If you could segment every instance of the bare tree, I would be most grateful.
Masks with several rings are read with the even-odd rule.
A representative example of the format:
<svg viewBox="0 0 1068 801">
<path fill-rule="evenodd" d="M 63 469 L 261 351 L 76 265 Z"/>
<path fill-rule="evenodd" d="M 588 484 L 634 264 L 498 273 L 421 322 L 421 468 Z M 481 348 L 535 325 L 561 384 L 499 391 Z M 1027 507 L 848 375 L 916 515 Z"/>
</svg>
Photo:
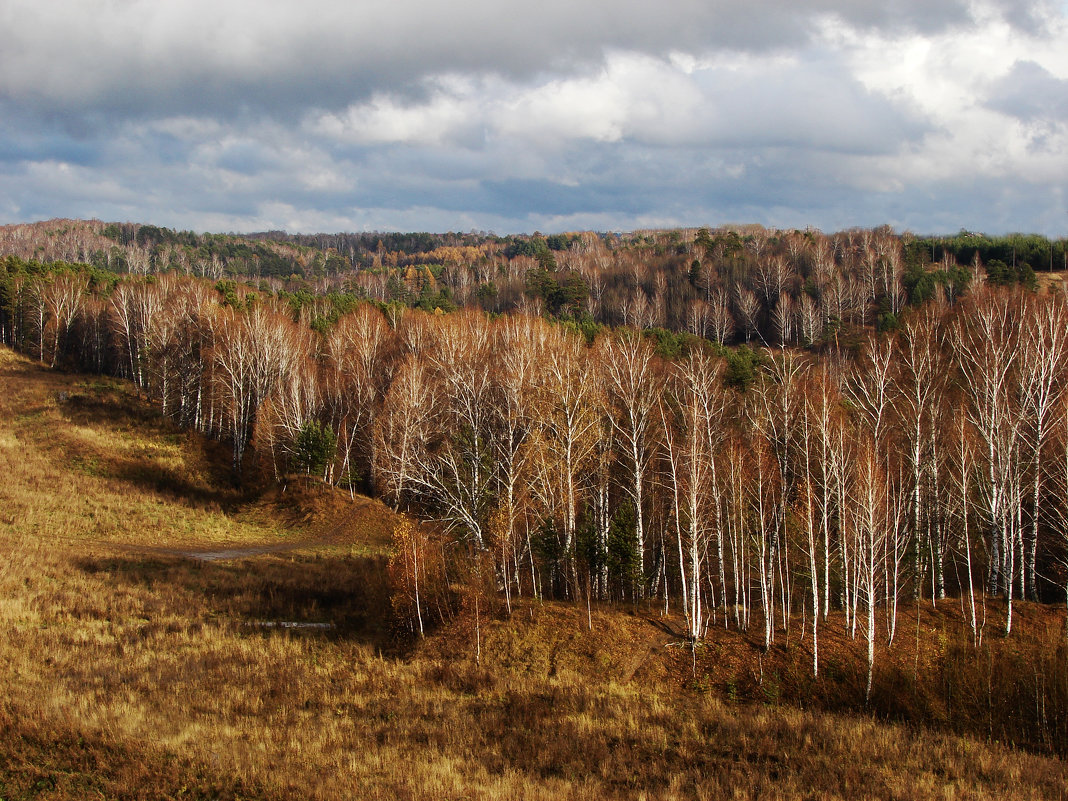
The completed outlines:
<svg viewBox="0 0 1068 801">
<path fill-rule="evenodd" d="M 1047 520 L 1053 524 L 1054 531 L 1058 532 L 1059 546 L 1057 557 L 1065 576 L 1066 605 L 1068 605 L 1068 397 L 1062 397 L 1056 412 L 1055 420 L 1058 451 L 1058 457 L 1051 467 L 1050 476 L 1055 501 L 1047 506 Z M 1065 637 L 1068 639 L 1068 630 Z"/>
<path fill-rule="evenodd" d="M 571 561 L 577 528 L 582 478 L 596 452 L 601 423 L 600 376 L 583 343 L 573 335 L 555 329 L 547 340 L 540 367 L 539 414 L 541 421 L 541 490 L 543 500 L 551 500 L 550 496 L 561 496 L 562 539 L 561 552 Z M 570 561 L 573 580 L 575 562 Z"/>
<path fill-rule="evenodd" d="M 735 296 L 735 307 L 744 329 L 747 343 L 754 335 L 759 337 L 763 343 L 767 346 L 759 327 L 760 304 L 755 294 L 747 288 L 737 286 Z"/>
<path fill-rule="evenodd" d="M 973 551 L 971 528 L 971 515 L 973 484 L 978 462 L 976 441 L 965 408 L 956 413 L 953 431 L 956 440 L 955 463 L 953 472 L 955 488 L 948 511 L 951 517 L 959 521 L 957 548 L 964 553 L 969 609 L 969 621 L 974 645 L 979 646 L 982 636 L 982 624 L 978 618 L 975 597 L 975 574 L 977 568 Z M 980 592 L 984 591 L 983 582 L 979 581 Z"/>
<path fill-rule="evenodd" d="M 1016 568 L 1016 538 L 1019 533 L 1011 504 L 1011 496 L 1017 473 L 1021 422 L 1020 408 L 1012 398 L 1016 372 L 1019 368 L 1019 305 L 1008 293 L 987 289 L 974 295 L 965 313 L 958 314 L 953 331 L 953 341 L 964 379 L 964 389 L 969 400 L 968 415 L 984 446 L 984 480 L 979 486 L 988 529 L 988 545 L 991 555 L 988 589 L 992 594 L 1003 593 L 1007 599 L 1006 632 L 1011 631 L 1013 586 Z"/>
<path fill-rule="evenodd" d="M 1068 309 L 1063 295 L 1024 298 L 1020 344 L 1020 393 L 1025 421 L 1023 431 L 1030 454 L 1032 524 L 1025 543 L 1021 540 L 1021 548 L 1026 545 L 1020 570 L 1020 596 L 1038 600 L 1036 566 L 1039 532 L 1041 494 L 1044 471 L 1043 452 L 1051 435 L 1055 410 L 1066 388 L 1064 375 L 1068 360 Z"/>
<path fill-rule="evenodd" d="M 865 698 L 870 700 L 875 652 L 875 608 L 878 600 L 880 575 L 888 531 L 887 509 L 888 497 L 886 475 L 882 465 L 883 461 L 870 434 L 864 434 L 859 442 L 859 452 L 852 484 L 852 517 L 848 532 L 853 537 L 857 569 L 857 591 L 863 600 L 866 614 L 865 631 L 868 671 Z"/>
<path fill-rule="evenodd" d="M 690 639 L 695 641 L 704 635 L 705 622 L 702 607 L 703 575 L 707 553 L 710 546 L 715 549 L 721 597 L 726 607 L 726 592 L 723 531 L 720 516 L 719 484 L 715 467 L 726 431 L 723 419 L 725 399 L 721 378 L 723 365 L 703 351 L 696 351 L 673 370 L 670 386 L 670 404 L 660 403 L 671 486 L 683 601 Z"/>
<path fill-rule="evenodd" d="M 735 329 L 735 322 L 730 309 L 730 305 L 724 292 L 719 289 L 712 300 L 710 325 L 713 339 L 720 344 L 725 344 L 733 337 Z"/>
<path fill-rule="evenodd" d="M 389 378 L 390 359 L 393 348 L 393 336 L 381 313 L 369 304 L 364 304 L 340 318 L 327 334 L 324 341 L 325 369 L 324 392 L 333 426 L 341 451 L 340 477 L 348 481 L 351 490 L 353 472 L 364 472 L 370 481 L 373 475 L 375 439 L 372 432 Z"/>
<path fill-rule="evenodd" d="M 509 558 L 514 557 L 515 582 L 518 589 L 522 586 L 519 576 L 519 552 L 516 546 L 521 502 L 525 484 L 529 482 L 534 450 L 530 445 L 530 435 L 536 424 L 534 417 L 536 402 L 536 375 L 548 324 L 540 319 L 523 316 L 511 316 L 501 319 L 496 328 L 494 349 L 499 355 L 493 398 L 493 446 L 497 492 L 497 513 L 495 535 L 501 554 L 501 570 L 507 595 L 511 582 L 509 576 Z"/>
<path fill-rule="evenodd" d="M 712 322 L 713 310 L 711 305 L 702 299 L 694 299 L 688 304 L 687 323 L 688 330 L 697 337 L 708 337 L 712 329 Z"/>
<path fill-rule="evenodd" d="M 814 457 L 820 453 L 817 449 L 818 437 L 816 430 L 822 414 L 827 414 L 822 406 L 826 401 L 826 389 L 816 375 L 817 385 L 814 392 L 811 387 L 806 387 L 800 420 L 800 443 L 802 468 L 799 472 L 798 481 L 799 486 L 795 503 L 795 513 L 801 518 L 806 540 L 812 608 L 811 630 L 812 640 L 812 667 L 814 676 L 818 676 L 819 657 L 818 652 L 818 626 L 820 614 L 820 582 L 819 569 L 817 507 L 816 498 L 818 481 Z"/>
<path fill-rule="evenodd" d="M 250 312 L 222 311 L 227 318 L 225 325 L 220 328 L 214 351 L 214 360 L 224 402 L 229 414 L 230 431 L 233 441 L 233 465 L 235 473 L 240 474 L 245 451 L 253 436 L 260 409 L 278 382 L 288 377 L 298 357 L 291 340 L 293 325 L 285 316 L 256 305 Z"/>
<path fill-rule="evenodd" d="M 860 356 L 849 373 L 844 388 L 847 397 L 855 404 L 861 415 L 862 420 L 870 432 L 876 447 L 881 449 L 889 426 L 891 406 L 894 395 L 894 374 L 896 366 L 894 344 L 891 338 L 870 335 L 867 340 Z"/>
<path fill-rule="evenodd" d="M 802 293 L 796 304 L 797 324 L 801 340 L 805 344 L 813 344 L 820 336 L 826 321 L 818 304 L 808 293 Z"/>
<path fill-rule="evenodd" d="M 416 452 L 421 468 L 413 477 L 440 503 L 444 520 L 449 526 L 462 528 L 469 534 L 478 550 L 484 550 L 492 487 L 490 422 L 492 388 L 490 354 L 490 328 L 480 312 L 468 312 L 450 316 L 439 325 L 435 346 L 427 350 L 427 360 L 440 397 L 438 434 L 432 447 Z"/>
<path fill-rule="evenodd" d="M 439 402 L 426 367 L 417 355 L 409 354 L 402 362 L 394 375 L 384 402 L 382 412 L 376 420 L 374 429 L 377 485 L 397 510 L 409 503 L 409 494 L 419 478 L 418 473 L 422 452 L 425 448 L 432 429 L 437 406 Z"/>
<path fill-rule="evenodd" d="M 841 409 L 841 373 L 827 360 L 823 360 L 815 371 L 809 373 L 807 398 L 815 431 L 815 467 L 819 472 L 818 478 L 820 531 L 823 543 L 823 584 L 822 614 L 825 621 L 829 614 L 830 599 L 832 546 L 831 539 L 832 531 L 845 513 L 843 500 L 845 491 L 846 455 L 844 446 L 846 421 Z"/>
<path fill-rule="evenodd" d="M 938 304 L 928 304 L 908 320 L 902 328 L 899 344 L 901 369 L 897 377 L 902 428 L 907 443 L 912 476 L 911 532 L 913 557 L 914 597 L 919 598 L 921 591 L 920 579 L 923 536 L 921 521 L 924 512 L 922 492 L 928 466 L 932 466 L 936 455 L 926 446 L 934 441 L 929 434 L 937 425 L 936 410 L 941 407 L 948 367 L 943 358 L 941 324 L 942 310 Z M 931 602 L 944 598 L 943 556 L 938 536 L 928 538 L 927 544 L 932 549 L 933 579 L 936 585 Z"/>
<path fill-rule="evenodd" d="M 660 384 L 654 371 L 653 352 L 648 342 L 635 332 L 624 330 L 614 335 L 601 338 L 598 342 L 598 357 L 604 381 L 604 397 L 609 418 L 625 451 L 630 474 L 626 487 L 635 508 L 635 543 L 639 567 L 644 570 L 646 542 L 645 507 L 645 491 L 646 477 L 652 452 L 653 429 L 656 422 L 660 391 Z"/>
<path fill-rule="evenodd" d="M 772 311 L 772 319 L 779 343 L 780 348 L 785 348 L 794 340 L 794 328 L 796 317 L 794 303 L 790 295 L 782 295 Z"/>
<path fill-rule="evenodd" d="M 51 319 L 54 330 L 50 367 L 55 367 L 71 323 L 81 308 L 86 294 L 86 280 L 78 275 L 61 271 L 42 283 L 39 290 L 41 300 Z"/>
</svg>

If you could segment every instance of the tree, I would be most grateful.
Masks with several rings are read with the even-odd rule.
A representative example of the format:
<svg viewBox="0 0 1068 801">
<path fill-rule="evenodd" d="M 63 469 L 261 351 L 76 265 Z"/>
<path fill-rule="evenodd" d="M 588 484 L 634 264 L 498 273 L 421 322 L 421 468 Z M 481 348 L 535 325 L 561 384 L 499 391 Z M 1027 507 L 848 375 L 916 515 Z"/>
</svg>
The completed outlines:
<svg viewBox="0 0 1068 801">
<path fill-rule="evenodd" d="M 531 433 L 537 422 L 534 418 L 536 399 L 536 374 L 540 353 L 548 328 L 542 319 L 512 315 L 503 319 L 497 324 L 494 350 L 499 356 L 493 396 L 493 445 L 497 491 L 497 516 L 494 530 L 501 557 L 501 572 L 506 590 L 506 600 L 510 603 L 509 555 L 516 557 L 514 568 L 516 586 L 520 589 L 518 551 L 516 547 L 517 529 L 525 487 L 531 479 L 533 449 L 530 444 Z M 533 555 L 529 551 L 529 537 L 526 546 L 533 566 Z"/>
<path fill-rule="evenodd" d="M 859 357 L 848 374 L 844 387 L 845 395 L 856 407 L 864 424 L 870 432 L 875 446 L 882 449 L 889 424 L 890 413 L 894 396 L 894 374 L 897 363 L 893 340 L 887 336 L 869 335 Z"/>
<path fill-rule="evenodd" d="M 705 584 L 704 575 L 709 544 L 715 549 L 720 587 L 726 621 L 726 589 L 724 555 L 724 539 L 720 515 L 720 493 L 716 465 L 726 430 L 723 419 L 726 398 L 721 378 L 724 362 L 713 358 L 705 350 L 694 350 L 686 361 L 675 365 L 672 371 L 667 398 L 659 402 L 669 474 L 679 562 L 679 575 L 689 636 L 693 642 L 703 637 L 705 627 L 702 598 Z M 713 590 L 712 605 L 715 606 L 714 582 L 708 581 Z"/>
<path fill-rule="evenodd" d="M 991 289 L 985 289 L 974 295 L 958 315 L 952 331 L 953 341 L 963 378 L 964 389 L 969 401 L 968 415 L 983 444 L 984 467 L 983 480 L 980 484 L 980 496 L 988 528 L 987 543 L 991 556 L 987 590 L 992 594 L 1003 594 L 1007 599 L 1006 633 L 1011 632 L 1013 585 L 1017 566 L 1016 549 L 1019 525 L 1011 506 L 1014 488 L 1018 486 L 1018 461 L 1021 418 L 1019 405 L 1014 402 L 1013 393 L 1016 372 L 1019 368 L 1018 338 L 1020 329 L 1019 306 L 1007 292 Z"/>
<path fill-rule="evenodd" d="M 440 560 L 433 557 L 434 549 L 428 531 L 405 516 L 395 525 L 393 533 L 393 552 L 390 557 L 388 568 L 392 589 L 391 598 L 392 607 L 397 614 L 407 619 L 413 630 L 417 630 L 420 638 L 425 637 L 424 611 L 428 598 L 441 595 L 441 579 Z"/>
<path fill-rule="evenodd" d="M 969 608 L 969 622 L 975 647 L 981 643 L 982 625 L 978 619 L 975 600 L 975 576 L 976 568 L 971 535 L 971 513 L 974 476 L 977 466 L 977 445 L 965 410 L 961 409 L 954 419 L 954 435 L 956 439 L 954 481 L 955 487 L 948 513 L 959 521 L 958 548 L 964 552 Z M 980 589 L 983 590 L 983 582 L 979 581 Z"/>
<path fill-rule="evenodd" d="M 421 468 L 413 477 L 439 503 L 444 520 L 450 527 L 461 527 L 472 539 L 477 550 L 484 550 L 493 483 L 490 428 L 493 392 L 489 326 L 480 312 L 456 313 L 440 323 L 435 344 L 426 354 L 432 381 L 439 399 L 438 407 L 437 436 L 431 446 L 415 452 Z"/>
<path fill-rule="evenodd" d="M 336 444 L 334 433 L 328 426 L 324 425 L 317 420 L 312 419 L 305 422 L 298 432 L 294 446 L 294 454 L 297 465 L 308 475 L 322 474 L 333 457 Z"/>
<path fill-rule="evenodd" d="M 712 299 L 710 324 L 712 332 L 712 339 L 721 344 L 725 344 L 734 336 L 735 322 L 730 310 L 730 305 L 724 292 L 720 289 Z"/>
<path fill-rule="evenodd" d="M 783 488 L 780 481 L 780 473 L 770 445 L 757 429 L 749 445 L 751 456 L 748 466 L 751 472 L 748 478 L 748 515 L 756 524 L 745 528 L 757 563 L 761 603 L 764 622 L 764 650 L 768 651 L 774 638 L 776 601 L 775 574 L 780 556 L 779 547 L 779 532 L 782 495 Z"/>
<path fill-rule="evenodd" d="M 817 512 L 816 495 L 818 482 L 815 463 L 816 429 L 822 412 L 821 401 L 826 403 L 826 391 L 818 376 L 812 376 L 810 371 L 809 379 L 817 378 L 817 391 L 813 392 L 810 386 L 806 386 L 800 419 L 800 446 L 803 469 L 799 471 L 798 480 L 799 486 L 795 503 L 795 516 L 802 518 L 807 548 L 812 614 L 811 626 L 813 661 L 813 675 L 818 676 L 819 659 L 818 644 L 818 629 L 820 605 L 817 524 L 816 516 Z"/>
<path fill-rule="evenodd" d="M 941 405 L 948 370 L 940 343 L 942 308 L 937 304 L 929 303 L 906 321 L 902 328 L 899 343 L 901 369 L 897 377 L 897 397 L 900 404 L 901 426 L 907 443 L 912 474 L 912 540 L 914 585 L 913 592 L 915 599 L 921 596 L 921 559 L 924 539 L 922 527 L 924 478 L 929 468 L 937 467 L 937 454 L 926 446 L 937 443 L 932 431 L 938 428 L 936 414 Z M 932 595 L 932 602 L 944 597 L 943 554 L 939 535 L 927 538 L 928 545 L 932 550 L 935 589 Z"/>
<path fill-rule="evenodd" d="M 143 330 L 141 326 L 141 316 L 138 312 L 143 296 L 143 288 L 139 291 L 136 285 L 128 281 L 122 281 L 117 285 L 110 298 L 110 318 L 114 334 L 126 356 L 125 361 L 129 370 L 129 378 L 140 388 L 143 384 L 140 355 L 143 343 Z"/>
<path fill-rule="evenodd" d="M 782 551 L 789 547 L 787 532 L 787 513 L 794 503 L 798 471 L 798 447 L 796 438 L 804 405 L 802 380 L 804 367 L 801 359 L 792 351 L 784 351 L 770 358 L 768 371 L 756 385 L 749 418 L 752 428 L 767 444 L 776 474 L 768 485 L 776 487 L 775 505 L 768 510 L 773 523 L 769 531 L 770 558 L 775 570 L 770 576 L 772 585 L 777 574 L 780 584 L 780 596 L 783 600 L 784 627 L 789 625 L 790 571 L 781 572 L 779 560 L 788 556 Z"/>
<path fill-rule="evenodd" d="M 737 286 L 735 296 L 735 307 L 739 318 L 742 322 L 745 333 L 745 339 L 748 344 L 753 335 L 760 337 L 762 343 L 767 344 L 760 330 L 759 323 L 760 304 L 755 294 L 750 290 L 741 286 Z"/>
<path fill-rule="evenodd" d="M 340 317 L 335 325 L 327 332 L 324 343 L 324 393 L 330 419 L 340 444 L 341 462 L 338 477 L 348 481 L 351 491 L 353 473 L 362 472 L 373 490 L 372 482 L 376 440 L 372 432 L 389 382 L 394 342 L 394 338 L 382 314 L 370 304 L 360 304 L 355 310 Z"/>
<path fill-rule="evenodd" d="M 853 552 L 856 556 L 856 594 L 863 600 L 866 613 L 865 632 L 868 671 L 865 697 L 870 700 L 875 652 L 875 613 L 889 527 L 887 510 L 888 498 L 887 478 L 873 438 L 865 433 L 858 442 L 858 457 L 852 481 L 852 511 L 848 534 L 854 541 Z"/>
<path fill-rule="evenodd" d="M 81 308 L 86 294 L 86 282 L 81 276 L 67 272 L 55 273 L 49 280 L 43 282 L 39 290 L 41 299 L 51 318 L 54 331 L 50 366 L 55 367 L 71 323 Z"/>
<path fill-rule="evenodd" d="M 539 401 L 537 414 L 541 422 L 540 473 L 537 490 L 546 509 L 553 510 L 561 525 L 561 552 L 567 560 L 572 558 L 582 490 L 582 478 L 596 452 L 601 423 L 600 378 L 595 362 L 589 359 L 585 346 L 575 335 L 554 329 L 547 339 L 540 366 Z M 577 580 L 574 563 L 570 561 L 572 578 Z"/>
<path fill-rule="evenodd" d="M 302 356 L 300 347 L 294 347 L 295 328 L 288 318 L 257 304 L 247 312 L 238 312 L 228 308 L 219 311 L 226 320 L 219 330 L 213 352 L 215 373 L 229 418 L 229 430 L 233 443 L 233 466 L 235 474 L 239 475 L 247 446 L 252 439 L 261 407 L 278 383 L 288 380 Z"/>
<path fill-rule="evenodd" d="M 619 334 L 603 337 L 599 341 L 598 356 L 603 377 L 608 416 L 624 449 L 631 472 L 626 487 L 635 509 L 635 545 L 640 572 L 644 570 L 645 562 L 646 537 L 644 493 L 659 402 L 660 385 L 655 374 L 652 348 L 647 341 L 635 332 L 624 329 Z"/>
<path fill-rule="evenodd" d="M 439 399 L 434 392 L 426 369 L 419 357 L 410 353 L 396 371 L 385 398 L 382 411 L 375 423 L 374 429 L 377 484 L 383 494 L 392 500 L 395 509 L 408 504 L 410 491 L 419 479 L 418 472 L 423 461 L 422 454 L 430 434 Z"/>
<path fill-rule="evenodd" d="M 1068 363 L 1068 309 L 1063 294 L 1044 297 L 1030 296 L 1023 298 L 1022 328 L 1020 342 L 1019 390 L 1025 422 L 1023 432 L 1030 455 L 1032 520 L 1026 544 L 1021 537 L 1020 596 L 1038 601 L 1036 565 L 1040 525 L 1040 508 L 1044 473 L 1043 454 L 1051 435 L 1055 419 L 1055 411 L 1066 389 L 1064 374 Z"/>
</svg>

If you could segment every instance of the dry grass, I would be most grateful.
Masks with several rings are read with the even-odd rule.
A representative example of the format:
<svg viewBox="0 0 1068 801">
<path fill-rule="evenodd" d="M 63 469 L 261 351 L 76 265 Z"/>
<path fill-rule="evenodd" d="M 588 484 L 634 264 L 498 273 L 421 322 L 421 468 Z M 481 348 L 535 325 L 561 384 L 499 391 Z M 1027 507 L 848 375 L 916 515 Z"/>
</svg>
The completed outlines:
<svg viewBox="0 0 1068 801">
<path fill-rule="evenodd" d="M 1014 602 L 1014 631 L 1010 637 L 1003 636 L 1005 602 L 994 598 L 985 600 L 987 622 L 980 644 L 975 645 L 961 599 L 946 599 L 933 607 L 928 599 L 918 607 L 906 603 L 899 610 L 895 642 L 888 648 L 888 625 L 880 619 L 871 699 L 864 698 L 867 678 L 866 647 L 862 623 L 852 637 L 841 612 L 833 612 L 819 628 L 820 677 L 812 676 L 811 635 L 795 618 L 788 634 L 779 629 L 771 649 L 764 653 L 762 620 L 748 633 L 713 629 L 694 657 L 689 649 L 676 649 L 674 676 L 688 676 L 688 687 L 739 701 L 791 705 L 827 711 L 868 713 L 882 719 L 1009 743 L 1042 753 L 1068 754 L 1068 648 L 1065 641 L 1065 609 L 1021 601 Z"/>
<path fill-rule="evenodd" d="M 308 491 L 299 481 L 285 490 L 233 487 L 225 447 L 176 428 L 138 399 L 129 383 L 100 377 L 68 376 L 48 371 L 0 347 L 0 474 L 12 478 L 0 483 L 0 522 L 15 532 L 50 538 L 185 550 L 264 543 L 332 545 L 336 549 L 358 548 L 366 555 L 387 553 L 392 522 L 381 505 L 363 497 L 354 502 L 341 494 L 325 497 Z M 360 530 L 358 542 L 351 534 Z"/>
<path fill-rule="evenodd" d="M 1064 762 L 958 737 L 780 706 L 731 705 L 711 693 L 684 689 L 673 634 L 653 620 L 610 610 L 594 611 L 591 637 L 584 609 L 520 602 L 511 618 L 480 616 L 477 637 L 470 615 L 455 620 L 415 648 L 391 633 L 382 556 L 392 517 L 378 505 L 291 487 L 283 497 L 242 495 L 227 485 L 212 449 L 158 422 L 120 385 L 48 374 L 0 349 L 0 734 L 0 798 L 460 798 L 487 799 L 631 798 L 1066 798 Z M 199 563 L 164 552 L 194 544 L 278 541 L 304 542 L 306 549 L 231 562 Z M 266 620 L 331 622 L 328 631 L 278 630 L 248 624 Z M 134 543 L 157 551 L 124 550 L 118 543 Z"/>
<path fill-rule="evenodd" d="M 1068 278 L 1068 271 L 1042 271 L 1036 273 L 1039 291 L 1051 291 L 1063 289 Z"/>
<path fill-rule="evenodd" d="M 174 542 L 176 538 L 205 543 L 256 541 L 284 535 L 285 531 L 257 520 L 247 523 L 231 513 L 244 499 L 226 484 L 225 473 L 217 468 L 210 446 L 164 422 L 138 401 L 126 384 L 108 379 L 69 377 L 44 371 L 5 350 L 0 358 L 0 418 L 6 421 L 0 433 L 0 473 L 12 478 L 0 484 L 1 521 L 17 532 L 65 540 L 92 540 L 150 545 Z"/>
</svg>

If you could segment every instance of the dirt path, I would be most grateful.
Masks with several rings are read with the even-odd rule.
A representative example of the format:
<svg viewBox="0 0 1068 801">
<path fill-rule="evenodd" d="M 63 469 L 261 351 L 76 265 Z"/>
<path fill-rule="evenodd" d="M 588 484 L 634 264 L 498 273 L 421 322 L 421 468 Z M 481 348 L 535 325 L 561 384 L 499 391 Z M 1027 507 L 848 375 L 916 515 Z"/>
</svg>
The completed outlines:
<svg viewBox="0 0 1068 801">
<path fill-rule="evenodd" d="M 315 540 L 307 541 L 256 545 L 229 549 L 211 550 L 193 550 L 157 548 L 152 550 L 156 552 L 206 562 L 233 560 L 285 552 L 307 547 L 315 547 L 331 544 L 325 541 Z"/>
<path fill-rule="evenodd" d="M 285 542 L 242 545 L 231 548 L 177 547 L 166 547 L 99 541 L 100 545 L 108 546 L 125 552 L 143 554 L 178 557 L 203 562 L 227 561 L 288 552 L 301 549 L 319 547 L 337 544 L 329 539 L 315 539 Z"/>
<path fill-rule="evenodd" d="M 170 556 L 176 556 L 202 562 L 211 562 L 235 560 L 321 547 L 343 544 L 348 539 L 344 535 L 359 523 L 358 517 L 361 510 L 357 509 L 350 512 L 324 532 L 303 539 L 281 542 L 241 544 L 230 547 L 177 547 L 141 546 L 133 544 L 124 544 L 117 546 L 124 550 Z"/>
</svg>

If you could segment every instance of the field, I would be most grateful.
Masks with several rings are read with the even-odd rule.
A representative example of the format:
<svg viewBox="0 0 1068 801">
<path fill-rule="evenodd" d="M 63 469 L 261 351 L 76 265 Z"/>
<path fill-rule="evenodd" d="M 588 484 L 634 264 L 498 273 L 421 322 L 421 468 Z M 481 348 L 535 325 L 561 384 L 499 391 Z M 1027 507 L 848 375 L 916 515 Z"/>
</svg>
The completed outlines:
<svg viewBox="0 0 1068 801">
<path fill-rule="evenodd" d="M 903 613 L 900 637 L 917 643 L 883 659 L 873 716 L 863 714 L 861 668 L 841 633 L 825 635 L 827 680 L 805 681 L 807 658 L 799 620 L 766 657 L 742 634 L 718 633 L 696 655 L 680 643 L 678 622 L 655 611 L 516 602 L 512 614 L 459 615 L 422 642 L 411 641 L 392 617 L 385 569 L 395 515 L 376 501 L 294 483 L 282 488 L 234 488 L 225 450 L 169 426 L 122 382 L 51 373 L 0 349 L 0 799 L 167 798 L 415 798 L 538 799 L 579 798 L 1068 798 L 1063 742 L 1064 720 L 1053 720 L 1022 749 L 1004 742 L 1011 725 L 976 713 L 959 716 L 942 691 L 918 690 L 920 675 L 945 677 L 964 624 L 959 606 Z M 986 695 L 958 708 L 998 710 L 1000 660 L 1024 657 L 1064 637 L 1064 611 L 1020 604 L 1021 632 L 1010 650 L 993 650 L 987 674 L 959 675 L 966 696 L 985 675 Z M 1060 682 L 1064 667 L 1034 661 L 1028 681 Z"/>
</svg>

